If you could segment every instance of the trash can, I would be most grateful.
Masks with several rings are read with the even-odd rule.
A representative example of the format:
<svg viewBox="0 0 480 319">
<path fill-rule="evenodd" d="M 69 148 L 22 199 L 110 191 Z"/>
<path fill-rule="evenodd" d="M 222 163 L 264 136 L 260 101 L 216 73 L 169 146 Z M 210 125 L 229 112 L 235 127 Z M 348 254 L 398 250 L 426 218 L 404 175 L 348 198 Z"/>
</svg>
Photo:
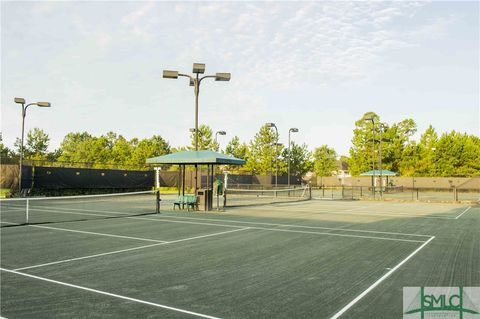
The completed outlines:
<svg viewBox="0 0 480 319">
<path fill-rule="evenodd" d="M 208 189 L 199 189 L 197 190 L 198 202 L 198 209 L 201 211 L 207 211 L 211 210 L 212 206 L 212 191 Z"/>
<path fill-rule="evenodd" d="M 219 210 L 220 210 L 220 196 L 224 197 L 223 196 L 223 183 L 220 179 L 216 179 L 213 184 L 213 198 L 216 202 L 216 209 Z M 212 208 L 213 210 L 213 206 L 212 204 Z M 223 203 L 223 198 L 222 201 Z M 215 199 L 216 197 L 216 201 Z"/>
</svg>

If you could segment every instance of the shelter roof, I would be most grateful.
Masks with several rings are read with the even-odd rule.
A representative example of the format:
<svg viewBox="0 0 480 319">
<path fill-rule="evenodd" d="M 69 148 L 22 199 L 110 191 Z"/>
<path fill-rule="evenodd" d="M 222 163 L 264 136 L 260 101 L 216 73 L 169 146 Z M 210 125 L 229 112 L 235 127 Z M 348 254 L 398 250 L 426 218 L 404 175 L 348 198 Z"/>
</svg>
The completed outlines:
<svg viewBox="0 0 480 319">
<path fill-rule="evenodd" d="M 379 176 L 381 175 L 386 176 L 399 176 L 399 174 L 395 172 L 388 170 L 371 170 L 360 174 L 360 176 L 374 176 L 372 175 Z"/>
<path fill-rule="evenodd" d="M 203 150 L 199 151 L 184 151 L 151 158 L 147 158 L 146 162 L 150 164 L 181 164 L 185 165 L 204 164 L 234 165 L 241 165 L 245 164 L 245 160 L 237 158 L 216 152 L 208 150 Z"/>
</svg>

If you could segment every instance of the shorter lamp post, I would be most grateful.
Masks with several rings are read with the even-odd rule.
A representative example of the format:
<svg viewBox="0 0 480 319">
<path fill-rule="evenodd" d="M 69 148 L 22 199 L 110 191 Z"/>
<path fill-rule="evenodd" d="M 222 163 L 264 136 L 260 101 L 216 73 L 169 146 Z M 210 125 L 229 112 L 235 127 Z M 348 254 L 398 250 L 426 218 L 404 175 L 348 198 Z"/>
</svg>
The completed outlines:
<svg viewBox="0 0 480 319">
<path fill-rule="evenodd" d="M 275 188 L 279 187 L 278 186 L 278 149 L 277 147 L 275 151 L 275 155 L 276 159 L 275 160 L 276 164 L 275 183 Z M 276 141 L 275 145 L 279 146 L 278 145 L 278 137 L 279 139 L 278 129 L 275 124 L 270 122 L 265 124 L 267 128 L 274 128 L 276 132 Z"/>
<path fill-rule="evenodd" d="M 271 146 L 275 147 L 275 184 L 275 189 L 279 188 L 278 187 L 278 158 L 279 154 L 278 150 L 283 146 L 283 143 L 281 143 L 275 142 L 277 143 L 272 143 Z M 276 193 L 275 191 L 275 195 L 276 197 Z"/>
<path fill-rule="evenodd" d="M 287 174 L 288 182 L 288 187 L 290 187 L 290 172 L 291 154 L 291 142 L 290 144 L 291 139 L 290 135 L 293 131 L 295 133 L 299 131 L 298 128 L 291 128 L 289 129 L 288 142 L 288 170 Z"/>
<path fill-rule="evenodd" d="M 21 143 L 19 161 L 19 196 L 21 196 L 21 190 L 22 172 L 23 158 L 24 130 L 24 126 L 27 108 L 32 105 L 35 105 L 39 107 L 51 107 L 51 106 L 50 102 L 42 102 L 30 103 L 26 105 L 25 106 L 26 102 L 24 98 L 15 97 L 14 102 L 22 105 L 22 122 Z"/>
<path fill-rule="evenodd" d="M 217 135 L 222 135 L 222 136 L 226 135 L 226 132 L 224 131 L 217 131 L 215 134 L 215 142 L 217 145 Z"/>
</svg>

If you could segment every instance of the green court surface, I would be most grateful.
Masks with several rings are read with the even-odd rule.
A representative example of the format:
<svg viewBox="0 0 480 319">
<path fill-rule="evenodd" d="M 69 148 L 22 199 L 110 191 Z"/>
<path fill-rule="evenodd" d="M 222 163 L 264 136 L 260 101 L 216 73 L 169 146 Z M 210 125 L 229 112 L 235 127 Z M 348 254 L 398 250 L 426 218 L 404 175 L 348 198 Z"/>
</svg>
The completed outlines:
<svg viewBox="0 0 480 319">
<path fill-rule="evenodd" d="M 174 195 L 162 201 L 162 213 L 125 217 L 25 225 L 2 224 L 1 237 L 1 317 L 9 318 L 402 318 L 402 287 L 429 286 L 480 286 L 480 207 L 446 204 L 315 200 L 233 208 L 217 212 L 202 212 L 172 211 Z M 56 212 L 82 214 L 81 207 L 42 207 L 40 212 L 50 209 Z M 101 215 L 120 208 L 104 204 L 97 213 Z M 10 213 L 4 206 L 1 213 Z M 93 214 L 89 208 L 85 213 Z"/>
</svg>

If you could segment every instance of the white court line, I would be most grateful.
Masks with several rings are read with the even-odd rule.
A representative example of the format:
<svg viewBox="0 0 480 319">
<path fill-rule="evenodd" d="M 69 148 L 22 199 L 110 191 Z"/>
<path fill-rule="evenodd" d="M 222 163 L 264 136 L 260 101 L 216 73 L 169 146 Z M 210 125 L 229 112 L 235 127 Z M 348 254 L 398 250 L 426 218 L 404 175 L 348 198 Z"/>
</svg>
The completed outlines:
<svg viewBox="0 0 480 319">
<path fill-rule="evenodd" d="M 387 278 L 394 272 L 410 259 L 435 238 L 433 235 L 430 239 L 425 242 L 393 268 L 385 274 L 370 286 L 354 299 L 344 307 L 332 316 L 330 319 L 337 319 L 342 315 L 360 300 L 372 290 L 376 287 Z"/>
<path fill-rule="evenodd" d="M 399 242 L 407 242 L 424 243 L 424 241 L 417 240 L 399 239 L 395 238 L 379 237 L 368 236 L 356 235 L 345 234 L 327 233 L 323 232 L 303 231 L 294 230 L 280 229 L 276 229 L 268 228 L 256 227 L 252 226 L 251 229 L 262 230 L 272 231 L 283 232 L 297 233 L 306 234 L 325 235 L 332 236 L 348 237 L 359 238 L 369 239 L 382 240 L 386 240 Z"/>
<path fill-rule="evenodd" d="M 262 225 L 298 228 L 323 229 L 356 232 L 372 233 L 407 236 L 424 237 L 430 237 L 429 235 L 413 234 L 375 231 L 359 230 L 348 229 L 332 228 L 323 227 L 303 226 L 281 224 L 235 221 L 215 219 L 205 219 L 169 216 L 160 215 L 159 218 L 151 219 L 153 218 L 135 217 L 126 217 L 124 218 L 139 220 L 146 220 L 159 222 L 182 223 L 200 225 L 205 225 L 223 227 L 243 228 L 243 226 L 230 225 L 213 223 L 193 222 L 170 220 L 165 220 L 164 217 L 177 218 L 181 218 L 193 220 L 217 220 L 235 223 L 240 223 L 258 225 Z M 315 233 L 320 235 L 335 236 L 358 238 L 362 238 L 397 241 L 404 242 L 424 242 L 414 240 L 402 239 L 379 237 L 344 234 L 340 234 L 320 232 L 315 232 Z M 250 229 L 259 229 L 263 230 L 278 231 L 275 229 L 256 227 L 251 226 Z M 285 232 L 300 233 L 303 231 L 287 230 L 281 230 Z M 86 215 L 91 215 L 106 216 L 101 214 L 94 214 L 90 213 Z M 303 232 L 306 234 L 312 234 L 313 232 Z M 84 211 L 92 211 L 90 210 L 81 210 Z M 78 211 L 82 209 L 74 209 Z M 55 212 L 59 214 L 63 212 Z M 41 208 L 36 210 L 42 210 Z"/>
<path fill-rule="evenodd" d="M 56 261 L 37 265 L 30 266 L 14 269 L 16 271 L 35 268 L 57 264 L 80 260 L 87 259 L 109 255 L 131 251 L 152 247 L 157 246 L 171 244 L 186 241 L 214 236 L 250 229 L 248 226 L 244 228 L 238 229 L 216 233 L 198 236 L 181 239 L 172 241 L 153 244 L 142 246 L 125 249 L 103 253 L 74 258 Z"/>
<path fill-rule="evenodd" d="M 359 211 L 351 212 L 351 210 L 335 211 L 328 209 L 314 209 L 316 208 L 308 209 L 296 209 L 293 211 L 289 209 L 281 208 L 275 208 L 276 210 L 292 212 L 309 212 L 315 215 L 316 213 L 325 214 L 333 214 L 356 215 L 363 215 L 368 216 L 372 215 L 377 216 L 406 216 L 414 218 L 440 219 L 455 219 L 455 217 L 427 216 L 429 215 L 416 215 L 407 213 L 393 212 L 363 212 Z M 247 208 L 250 210 L 268 210 L 268 208 L 263 208 L 258 207 L 254 208 Z"/>
<path fill-rule="evenodd" d="M 2 268 L 0 270 L 6 272 L 39 280 L 57 284 L 60 285 L 78 289 L 87 291 L 116 298 L 147 305 L 165 309 L 182 313 L 203 318 L 214 319 L 220 319 L 220 318 L 178 308 L 156 303 L 146 301 L 117 294 L 107 292 L 99 290 L 77 285 L 67 283 L 42 277 L 20 272 L 13 270 Z"/>
<path fill-rule="evenodd" d="M 470 205 L 469 207 L 465 209 L 462 213 L 455 217 L 455 219 L 458 219 L 464 214 L 472 208 Z"/>
<path fill-rule="evenodd" d="M 135 217 L 127 213 L 122 213 L 125 215 L 118 215 L 119 212 L 110 211 L 102 211 L 82 209 L 68 208 L 68 210 L 51 207 L 46 207 L 44 208 L 35 208 L 34 210 L 42 211 L 46 211 L 59 214 L 66 214 L 87 215 L 92 216 L 111 217 L 113 216 L 121 218 L 130 219 L 142 220 L 157 221 L 161 221 L 153 218 L 139 217 Z M 193 224 L 223 227 L 238 228 L 242 228 L 242 226 L 231 225 L 211 223 L 206 223 L 182 222 L 177 222 L 178 223 Z M 72 210 L 74 211 L 97 212 L 101 214 L 95 213 L 68 212 Z M 167 222 L 174 222 L 176 221 L 164 221 Z M 154 214 L 152 211 L 152 215 Z"/>
<path fill-rule="evenodd" d="M 102 236 L 118 238 L 145 241 L 155 242 L 162 243 L 166 243 L 167 241 L 158 240 L 146 238 L 133 237 L 129 236 L 118 235 L 102 233 L 86 231 L 77 230 L 62 228 L 46 226 L 34 225 L 26 225 L 30 227 L 49 229 L 62 231 L 79 233 L 96 235 L 98 236 Z"/>
<path fill-rule="evenodd" d="M 317 226 L 308 226 L 300 225 L 284 224 L 272 223 L 256 222 L 252 222 L 237 220 L 230 220 L 214 218 L 201 218 L 189 217 L 166 215 L 162 214 L 159 218 L 176 218 L 180 219 L 201 220 L 219 221 L 226 222 L 259 225 L 275 226 L 284 227 L 300 228 L 313 229 L 320 229 L 333 230 L 354 232 L 371 233 L 385 234 L 392 235 L 401 235 L 419 237 L 426 237 L 430 238 L 432 236 L 430 235 L 415 234 L 407 233 L 387 232 L 368 230 L 361 230 L 351 229 L 337 228 Z"/>
<path fill-rule="evenodd" d="M 10 222 L 1 221 L 0 223 L 3 224 L 19 225 L 20 225 L 22 224 Z"/>
</svg>

